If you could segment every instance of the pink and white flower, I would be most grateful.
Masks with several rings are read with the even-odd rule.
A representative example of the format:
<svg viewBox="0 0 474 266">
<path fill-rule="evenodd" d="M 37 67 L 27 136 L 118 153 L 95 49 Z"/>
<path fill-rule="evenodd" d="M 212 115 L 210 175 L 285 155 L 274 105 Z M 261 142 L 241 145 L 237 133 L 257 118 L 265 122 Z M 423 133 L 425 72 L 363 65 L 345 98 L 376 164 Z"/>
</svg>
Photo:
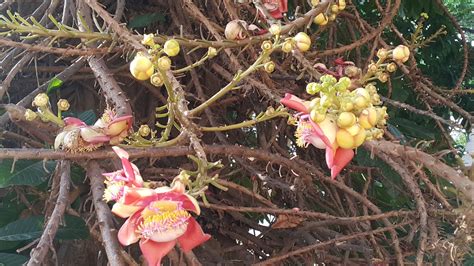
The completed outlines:
<svg viewBox="0 0 474 266">
<path fill-rule="evenodd" d="M 311 144 L 317 148 L 326 150 L 326 163 L 331 172 L 331 177 L 334 179 L 340 172 L 352 159 L 354 155 L 354 151 L 351 149 L 347 149 L 339 148 L 336 141 L 337 125 L 335 119 L 328 116 L 326 119 L 318 123 L 312 121 L 309 115 L 309 102 L 303 100 L 291 94 L 287 93 L 284 98 L 279 101 L 286 106 L 299 112 L 297 116 L 298 120 L 296 135 L 298 145 L 306 147 Z"/>
</svg>

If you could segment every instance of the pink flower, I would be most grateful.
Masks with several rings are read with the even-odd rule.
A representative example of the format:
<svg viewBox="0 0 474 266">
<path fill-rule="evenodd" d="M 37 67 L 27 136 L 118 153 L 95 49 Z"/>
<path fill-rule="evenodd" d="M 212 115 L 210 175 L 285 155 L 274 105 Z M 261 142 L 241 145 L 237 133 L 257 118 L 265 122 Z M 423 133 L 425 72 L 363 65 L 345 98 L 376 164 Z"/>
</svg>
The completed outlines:
<svg viewBox="0 0 474 266">
<path fill-rule="evenodd" d="M 288 10 L 288 5 L 287 0 L 263 0 L 262 3 L 263 5 L 270 14 L 274 19 L 279 19 L 283 18 L 283 14 L 287 12 Z M 265 17 L 264 12 L 259 8 L 258 7 L 260 15 L 264 17 Z"/>
<path fill-rule="evenodd" d="M 141 188 L 143 187 L 143 180 L 141 175 L 137 166 L 129 161 L 129 157 L 128 153 L 124 150 L 116 146 L 111 147 L 121 160 L 122 164 L 122 169 L 114 172 L 102 174 L 108 179 L 104 181 L 107 186 L 104 192 L 104 199 L 108 201 L 114 200 L 112 201 L 120 202 L 123 197 L 126 189 Z"/>
<path fill-rule="evenodd" d="M 125 190 L 122 201 L 119 205 L 115 204 L 112 212 L 121 217 L 129 217 L 119 230 L 118 237 L 121 244 L 126 246 L 135 243 L 139 241 L 140 248 L 149 265 L 151 266 L 160 265 L 161 260 L 175 245 L 178 242 L 181 248 L 186 252 L 191 250 L 209 239 L 210 235 L 204 233 L 199 225 L 189 212 L 190 211 L 200 215 L 200 209 L 196 200 L 188 194 L 184 193 L 185 187 L 180 181 L 175 181 L 174 187 L 161 187 L 154 190 L 146 188 L 138 188 Z"/>
<path fill-rule="evenodd" d="M 93 126 L 89 126 L 80 119 L 72 117 L 67 117 L 63 119 L 65 126 L 60 133 L 56 136 L 55 143 L 55 149 L 61 149 L 73 152 L 81 152 L 94 150 L 107 143 L 114 145 L 119 143 L 127 136 L 132 125 L 132 116 L 125 116 L 117 117 L 114 112 L 110 110 L 106 110 L 103 115 Z"/>
<path fill-rule="evenodd" d="M 336 133 L 338 128 L 335 119 L 328 116 L 322 122 L 316 123 L 312 121 L 309 115 L 308 102 L 301 99 L 291 94 L 287 93 L 284 98 L 279 101 L 286 106 L 299 112 L 298 119 L 297 129 L 295 134 L 297 138 L 297 145 L 305 147 L 310 144 L 320 149 L 326 149 L 326 163 L 329 169 L 331 169 L 331 177 L 334 179 L 347 164 L 352 160 L 354 153 L 352 149 L 347 149 L 339 148 L 336 142 Z"/>
</svg>

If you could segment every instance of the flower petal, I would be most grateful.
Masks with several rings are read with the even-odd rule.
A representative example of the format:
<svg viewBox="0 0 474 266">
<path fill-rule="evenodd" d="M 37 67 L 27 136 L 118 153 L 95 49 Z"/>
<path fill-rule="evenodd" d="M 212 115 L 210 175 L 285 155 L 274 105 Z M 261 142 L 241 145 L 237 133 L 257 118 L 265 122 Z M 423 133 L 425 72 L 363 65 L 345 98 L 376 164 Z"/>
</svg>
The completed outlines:
<svg viewBox="0 0 474 266">
<path fill-rule="evenodd" d="M 115 146 L 111 147 L 117 155 L 118 155 L 121 160 L 125 175 L 128 179 L 128 181 L 135 185 L 140 186 L 142 185 L 140 184 L 135 184 L 135 170 L 129 160 L 129 154 L 124 150 L 119 147 Z"/>
<path fill-rule="evenodd" d="M 282 104 L 289 108 L 290 108 L 299 112 L 305 113 L 306 114 L 309 112 L 304 100 L 300 99 L 300 98 L 289 93 L 286 93 L 284 98 L 281 99 L 280 102 Z"/>
<path fill-rule="evenodd" d="M 107 136 L 93 129 L 92 127 L 87 126 L 85 127 L 80 128 L 80 134 L 83 140 L 89 143 L 95 144 L 100 143 L 106 142 L 110 140 L 111 139 Z"/>
<path fill-rule="evenodd" d="M 144 206 L 149 202 L 150 202 L 154 199 L 157 194 L 156 193 L 153 189 L 148 188 L 134 187 L 125 187 L 124 191 L 124 195 L 122 198 L 121 203 L 128 205 Z M 150 201 L 145 199 L 150 198 Z"/>
<path fill-rule="evenodd" d="M 160 266 L 161 263 L 161 259 L 169 253 L 174 246 L 175 246 L 176 242 L 175 240 L 167 242 L 155 242 L 151 240 L 143 240 L 143 239 L 139 242 L 140 248 L 148 264 L 148 266 Z"/>
<path fill-rule="evenodd" d="M 197 246 L 205 242 L 210 239 L 210 235 L 203 232 L 201 227 L 194 218 L 191 217 L 188 221 L 188 225 L 187 230 L 182 236 L 178 238 L 178 242 L 179 242 L 181 248 L 186 252 L 191 250 Z"/>
<path fill-rule="evenodd" d="M 132 216 L 126 220 L 120 229 L 118 233 L 118 239 L 121 244 L 125 246 L 127 246 L 136 242 L 139 240 L 139 236 L 136 232 L 137 226 L 137 220 L 140 215 L 139 211 Z"/>
<path fill-rule="evenodd" d="M 354 156 L 354 151 L 351 149 L 346 149 L 338 148 L 336 151 L 334 158 L 333 166 L 331 168 L 331 177 L 334 179 L 347 164 L 351 161 Z"/>
<path fill-rule="evenodd" d="M 81 120 L 77 118 L 73 117 L 67 117 L 63 119 L 63 120 L 66 125 L 67 126 L 71 125 L 78 126 L 87 126 L 87 124 Z"/>
<path fill-rule="evenodd" d="M 153 198 L 156 200 L 168 200 L 172 201 L 181 202 L 184 209 L 191 211 L 199 215 L 200 213 L 200 209 L 198 204 L 196 200 L 191 196 L 187 194 L 181 193 L 170 192 L 166 193 L 162 193 L 158 194 Z"/>
<path fill-rule="evenodd" d="M 123 131 L 127 131 L 131 127 L 132 123 L 132 115 L 127 115 L 129 116 L 125 116 L 119 117 L 108 123 L 106 130 L 106 134 L 110 136 L 116 136 L 123 132 Z"/>
<path fill-rule="evenodd" d="M 116 202 L 113 206 L 111 211 L 116 215 L 122 218 L 126 218 L 129 217 L 144 207 L 140 206 L 128 205 L 122 203 Z"/>
</svg>

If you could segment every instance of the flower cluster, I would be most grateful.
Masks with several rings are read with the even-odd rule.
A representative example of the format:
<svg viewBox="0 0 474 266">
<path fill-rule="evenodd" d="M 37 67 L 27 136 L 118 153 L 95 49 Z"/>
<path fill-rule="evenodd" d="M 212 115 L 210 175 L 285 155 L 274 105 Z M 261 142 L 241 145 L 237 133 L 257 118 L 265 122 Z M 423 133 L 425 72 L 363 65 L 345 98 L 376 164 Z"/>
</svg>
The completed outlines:
<svg viewBox="0 0 474 266">
<path fill-rule="evenodd" d="M 308 102 L 288 93 L 281 101 L 282 104 L 299 112 L 296 133 L 298 146 L 305 147 L 311 144 L 318 148 L 326 150 L 326 162 L 331 171 L 331 177 L 335 179 L 337 175 L 354 156 L 353 150 L 363 144 L 365 140 L 380 138 L 383 134 L 383 127 L 386 122 L 387 115 L 385 107 L 380 107 L 381 102 L 375 86 L 372 84 L 349 91 L 352 83 L 348 77 L 343 77 L 338 80 L 330 75 L 325 75 L 320 78 L 320 83 L 309 83 L 306 90 L 309 94 L 318 96 Z"/>
<path fill-rule="evenodd" d="M 319 13 L 319 14 L 315 16 L 313 20 L 314 24 L 321 26 L 325 26 L 328 22 L 329 21 L 334 21 L 336 18 L 338 13 L 346 8 L 346 4 L 345 0 L 338 0 L 334 2 L 336 3 L 331 4 L 330 8 L 325 12 Z M 317 6 L 320 2 L 319 0 L 312 0 L 311 3 L 313 6 Z"/>
<path fill-rule="evenodd" d="M 101 118 L 96 121 L 94 125 L 90 126 L 78 118 L 71 117 L 67 117 L 63 119 L 65 125 L 60 133 L 56 136 L 55 143 L 55 149 L 62 149 L 67 151 L 76 152 L 92 151 L 107 143 L 113 145 L 120 143 L 124 138 L 128 136 L 132 123 L 132 116 L 128 115 L 119 117 L 113 110 L 106 109 Z"/>
<path fill-rule="evenodd" d="M 141 250 L 149 266 L 159 266 L 162 258 L 178 243 L 183 251 L 189 251 L 208 240 L 211 236 L 204 233 L 199 225 L 189 212 L 193 212 L 199 216 L 200 210 L 197 200 L 185 192 L 185 187 L 179 178 L 175 179 L 172 187 L 161 187 L 154 189 L 148 188 L 144 182 L 136 165 L 130 162 L 127 152 L 118 147 L 112 147 L 121 160 L 123 169 L 110 173 L 104 173 L 106 187 L 103 198 L 107 201 L 115 201 L 111 211 L 116 215 L 127 219 L 120 229 L 118 235 L 119 242 L 125 246 L 138 242 Z"/>
</svg>

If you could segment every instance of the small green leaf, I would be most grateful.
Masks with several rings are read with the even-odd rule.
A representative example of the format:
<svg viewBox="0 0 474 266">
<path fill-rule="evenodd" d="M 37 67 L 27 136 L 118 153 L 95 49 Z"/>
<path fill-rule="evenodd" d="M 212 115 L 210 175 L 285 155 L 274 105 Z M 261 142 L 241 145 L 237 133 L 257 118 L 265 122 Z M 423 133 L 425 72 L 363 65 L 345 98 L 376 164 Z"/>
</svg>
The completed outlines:
<svg viewBox="0 0 474 266">
<path fill-rule="evenodd" d="M 28 261 L 30 259 L 27 257 L 22 255 L 6 253 L 0 253 L 0 266 L 18 266 L 22 265 Z"/>
<path fill-rule="evenodd" d="M 0 241 L 8 241 L 31 240 L 40 237 L 44 228 L 44 216 L 32 216 L 25 219 L 15 221 L 1 228 L 0 229 Z M 89 232 L 85 223 L 81 218 L 74 216 L 70 216 L 66 215 L 64 218 L 64 224 L 58 230 L 56 234 L 56 239 L 64 239 L 68 240 L 73 239 L 83 239 L 89 237 Z"/>
<path fill-rule="evenodd" d="M 53 78 L 50 82 L 47 89 L 46 93 L 49 95 L 50 94 L 61 87 L 63 83 L 63 81 L 57 78 Z"/>
<path fill-rule="evenodd" d="M 161 22 L 161 23 L 165 22 L 165 16 L 160 13 L 146 13 L 148 14 L 138 15 L 132 18 L 128 24 L 128 28 L 137 28 L 146 27 L 156 22 Z"/>
<path fill-rule="evenodd" d="M 40 184 L 49 178 L 57 163 L 53 161 L 42 162 L 44 161 L 20 160 L 15 162 L 11 159 L 0 161 L 0 188 L 2 188 L 14 185 L 23 185 L 36 186 Z M 11 172 L 12 166 L 14 163 L 13 172 Z"/>
</svg>

